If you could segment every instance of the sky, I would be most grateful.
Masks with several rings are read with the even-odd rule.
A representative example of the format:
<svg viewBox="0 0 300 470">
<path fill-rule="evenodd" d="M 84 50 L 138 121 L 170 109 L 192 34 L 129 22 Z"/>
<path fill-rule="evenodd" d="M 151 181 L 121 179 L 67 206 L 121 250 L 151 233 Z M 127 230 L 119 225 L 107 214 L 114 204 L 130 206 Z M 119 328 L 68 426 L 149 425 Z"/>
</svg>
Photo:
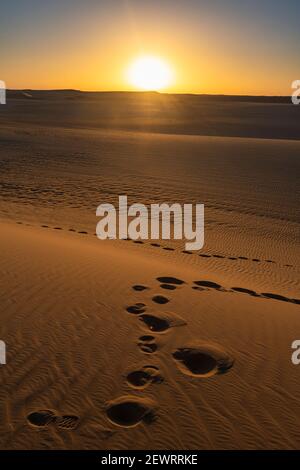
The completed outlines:
<svg viewBox="0 0 300 470">
<path fill-rule="evenodd" d="M 300 78 L 300 0 L 294 0 L 74 0 L 11 0 L 0 5 L 0 80 L 4 80 L 8 88 L 54 89 L 65 88 L 106 91 L 125 90 L 134 90 L 137 86 L 128 80 L 128 66 L 138 57 L 150 55 L 166 62 L 172 71 L 172 80 L 162 91 L 180 93 L 195 93 L 281 95 L 291 95 L 291 82 Z"/>
</svg>

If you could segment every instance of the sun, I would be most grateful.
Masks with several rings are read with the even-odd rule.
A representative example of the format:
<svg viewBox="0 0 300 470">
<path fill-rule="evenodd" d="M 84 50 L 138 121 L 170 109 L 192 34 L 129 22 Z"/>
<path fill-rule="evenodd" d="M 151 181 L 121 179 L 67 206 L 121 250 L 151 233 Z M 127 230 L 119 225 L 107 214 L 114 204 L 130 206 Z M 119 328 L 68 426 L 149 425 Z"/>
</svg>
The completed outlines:
<svg viewBox="0 0 300 470">
<path fill-rule="evenodd" d="M 172 78 L 172 71 L 167 62 L 157 57 L 147 56 L 142 56 L 133 61 L 129 67 L 127 72 L 128 76 L 128 80 L 131 85 L 139 89 L 155 91 L 163 89 L 167 87 L 171 84 Z"/>
</svg>

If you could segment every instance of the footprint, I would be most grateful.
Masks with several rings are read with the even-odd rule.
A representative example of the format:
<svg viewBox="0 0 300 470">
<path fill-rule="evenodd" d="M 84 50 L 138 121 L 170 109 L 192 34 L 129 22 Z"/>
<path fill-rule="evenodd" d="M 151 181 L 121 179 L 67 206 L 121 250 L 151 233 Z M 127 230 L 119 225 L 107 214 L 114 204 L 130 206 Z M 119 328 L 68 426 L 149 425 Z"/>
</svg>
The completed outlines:
<svg viewBox="0 0 300 470">
<path fill-rule="evenodd" d="M 205 254 L 199 254 L 200 257 L 209 258 L 211 257 L 211 255 Z"/>
<path fill-rule="evenodd" d="M 177 287 L 175 285 L 169 284 L 160 284 L 160 288 L 168 290 L 175 290 Z"/>
<path fill-rule="evenodd" d="M 138 344 L 138 345 L 141 351 L 147 354 L 152 354 L 156 352 L 158 348 L 156 344 L 157 343 L 142 343 L 142 342 Z"/>
<path fill-rule="evenodd" d="M 157 279 L 160 283 L 167 284 L 181 285 L 185 283 L 183 280 L 174 277 L 168 276 L 164 276 L 162 277 L 158 277 Z"/>
<path fill-rule="evenodd" d="M 29 414 L 27 417 L 28 422 L 33 426 L 40 427 L 44 427 L 48 425 L 54 421 L 56 417 L 54 412 L 50 410 L 39 410 Z"/>
<path fill-rule="evenodd" d="M 175 251 L 175 249 L 170 247 L 163 247 L 164 250 L 169 251 Z"/>
<path fill-rule="evenodd" d="M 226 256 L 215 254 L 214 253 L 213 257 L 216 258 L 224 259 L 225 257 Z"/>
<path fill-rule="evenodd" d="M 141 351 L 147 354 L 152 354 L 156 352 L 158 348 L 155 342 L 155 337 L 151 335 L 142 335 L 139 339 L 140 343 L 139 341 L 138 345 Z"/>
<path fill-rule="evenodd" d="M 266 293 L 262 293 L 261 295 L 267 298 L 282 301 L 287 302 L 291 302 L 292 300 L 283 296 L 278 294 Z"/>
<path fill-rule="evenodd" d="M 193 347 L 178 348 L 173 354 L 173 356 L 176 361 L 180 371 L 187 375 L 201 377 L 209 377 L 217 374 L 221 374 L 227 372 L 232 367 L 234 362 L 232 358 L 219 346 L 206 343 L 203 343 Z"/>
<path fill-rule="evenodd" d="M 130 385 L 136 388 L 145 388 L 152 383 L 160 383 L 163 381 L 163 377 L 160 374 L 157 367 L 153 366 L 144 366 L 139 370 L 135 370 L 127 374 L 127 380 Z"/>
<path fill-rule="evenodd" d="M 248 258 L 243 256 L 239 256 L 241 257 L 238 257 L 238 259 L 243 260 L 248 260 Z"/>
<path fill-rule="evenodd" d="M 133 305 L 126 308 L 127 312 L 133 314 L 140 315 L 140 314 L 145 312 L 146 311 L 146 307 L 144 303 L 137 303 Z"/>
<path fill-rule="evenodd" d="M 160 245 L 156 243 L 151 243 L 151 246 L 156 247 L 160 247 Z"/>
<path fill-rule="evenodd" d="M 165 304 L 169 302 L 171 300 L 161 295 L 157 295 L 152 298 L 153 303 L 154 302 L 160 304 Z"/>
<path fill-rule="evenodd" d="M 177 327 L 186 325 L 186 322 L 182 319 L 181 318 L 176 316 L 176 318 L 173 313 L 171 317 L 168 313 L 168 315 L 164 315 L 164 317 L 158 317 L 154 315 L 150 314 L 144 314 L 140 316 L 139 315 L 139 320 L 145 323 L 148 328 L 152 331 L 157 332 L 163 332 L 167 330 L 172 327 Z"/>
<path fill-rule="evenodd" d="M 194 281 L 194 285 L 195 284 L 198 286 L 204 287 L 208 287 L 216 289 L 220 289 L 221 287 L 222 286 L 214 282 L 210 281 L 202 280 L 204 281 Z"/>
<path fill-rule="evenodd" d="M 64 416 L 59 416 L 55 417 L 54 422 L 56 426 L 62 429 L 71 430 L 72 430 L 76 429 L 79 423 L 79 418 L 78 416 L 70 415 L 62 415 Z"/>
<path fill-rule="evenodd" d="M 62 228 L 60 227 L 54 227 L 55 230 L 62 230 Z"/>
<path fill-rule="evenodd" d="M 170 328 L 170 324 L 168 320 L 157 317 L 153 315 L 148 314 L 144 314 L 139 317 L 140 321 L 143 321 L 151 331 L 160 332 L 166 331 Z"/>
<path fill-rule="evenodd" d="M 88 234 L 88 232 L 86 231 L 80 231 L 77 233 L 82 234 Z"/>
<path fill-rule="evenodd" d="M 142 421 L 149 424 L 155 420 L 156 416 L 155 410 L 156 408 L 155 402 L 149 399 L 136 397 L 128 395 L 129 396 L 124 396 L 109 402 L 106 407 L 106 413 L 108 418 L 112 423 L 122 427 L 132 427 L 138 425 Z"/>
<path fill-rule="evenodd" d="M 150 342 L 155 340 L 155 337 L 151 335 L 143 335 L 138 339 L 144 342 Z"/>
<path fill-rule="evenodd" d="M 147 289 L 148 289 L 148 287 L 141 285 L 135 285 L 131 287 L 134 289 L 132 290 L 139 291 L 143 291 Z"/>
<path fill-rule="evenodd" d="M 193 253 L 193 252 L 186 250 L 182 250 L 182 253 L 192 255 Z"/>
<path fill-rule="evenodd" d="M 248 289 L 240 287 L 232 287 L 232 290 L 240 293 L 244 293 L 248 294 L 252 296 L 259 297 L 259 293 L 258 295 L 255 291 Z"/>
<path fill-rule="evenodd" d="M 144 244 L 144 242 L 140 240 L 134 240 L 134 243 L 137 244 Z"/>
</svg>

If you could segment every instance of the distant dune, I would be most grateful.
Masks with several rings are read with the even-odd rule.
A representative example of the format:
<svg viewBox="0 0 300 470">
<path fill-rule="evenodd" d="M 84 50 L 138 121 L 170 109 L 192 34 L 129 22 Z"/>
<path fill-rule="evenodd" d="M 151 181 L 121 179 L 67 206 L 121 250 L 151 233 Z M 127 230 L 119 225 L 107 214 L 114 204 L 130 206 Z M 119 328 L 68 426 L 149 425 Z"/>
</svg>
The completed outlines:
<svg viewBox="0 0 300 470">
<path fill-rule="evenodd" d="M 290 97 L 236 96 L 161 94 L 156 92 L 84 92 L 73 90 L 36 91 L 32 90 L 13 91 L 8 91 L 7 100 L 7 107 L 0 107 L 0 123 L 4 126 L 7 119 L 22 123 L 65 127 L 114 129 L 173 134 L 250 137 L 300 140 L 300 106 L 292 105 Z"/>
<path fill-rule="evenodd" d="M 18 90 L 9 89 L 7 91 L 8 97 L 15 99 L 21 98 L 28 93 L 34 99 L 55 99 L 59 98 L 64 99 L 72 98 L 75 99 L 79 98 L 88 100 L 93 99 L 102 99 L 106 97 L 113 99 L 116 97 L 135 97 L 135 98 L 147 96 L 166 96 L 170 97 L 173 96 L 180 99 L 197 101 L 199 102 L 210 101 L 243 102 L 278 103 L 287 104 L 291 102 L 290 96 L 274 96 L 252 95 L 228 95 L 206 94 L 180 93 L 173 94 L 171 93 L 162 93 L 155 91 L 146 91 L 142 92 L 128 91 L 84 91 L 73 89 L 35 90 L 30 89 Z"/>
</svg>

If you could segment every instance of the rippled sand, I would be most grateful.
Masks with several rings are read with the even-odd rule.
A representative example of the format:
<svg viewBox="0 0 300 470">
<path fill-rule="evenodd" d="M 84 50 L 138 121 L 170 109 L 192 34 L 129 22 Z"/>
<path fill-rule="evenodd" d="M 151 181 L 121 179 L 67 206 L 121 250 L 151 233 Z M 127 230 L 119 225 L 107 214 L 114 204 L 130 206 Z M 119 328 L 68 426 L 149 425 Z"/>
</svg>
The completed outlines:
<svg viewBox="0 0 300 470">
<path fill-rule="evenodd" d="M 170 97 L 168 112 L 146 94 L 152 125 L 145 117 L 145 101 L 138 101 L 130 111 L 126 130 L 124 102 L 117 117 L 115 102 L 80 102 L 60 95 L 59 99 L 15 97 L 0 115 L 1 169 L 0 230 L 1 248 L 1 314 L 0 337 L 7 344 L 7 364 L 0 367 L 0 448 L 5 449 L 136 449 L 170 449 L 299 448 L 300 383 L 298 367 L 291 364 L 291 344 L 297 337 L 300 326 L 299 305 L 299 166 L 300 144 L 293 118 L 294 108 L 278 103 L 198 103 L 194 121 L 191 117 L 191 101 Z M 127 194 L 130 202 L 205 203 L 205 247 L 199 252 L 186 252 L 182 241 L 100 241 L 95 237 L 96 207 L 103 202 L 117 203 L 120 194 Z M 174 123 L 168 113 L 180 107 L 182 119 L 174 113 Z M 96 121 L 101 109 L 107 121 Z M 286 119 L 278 120 L 280 108 Z"/>
</svg>

